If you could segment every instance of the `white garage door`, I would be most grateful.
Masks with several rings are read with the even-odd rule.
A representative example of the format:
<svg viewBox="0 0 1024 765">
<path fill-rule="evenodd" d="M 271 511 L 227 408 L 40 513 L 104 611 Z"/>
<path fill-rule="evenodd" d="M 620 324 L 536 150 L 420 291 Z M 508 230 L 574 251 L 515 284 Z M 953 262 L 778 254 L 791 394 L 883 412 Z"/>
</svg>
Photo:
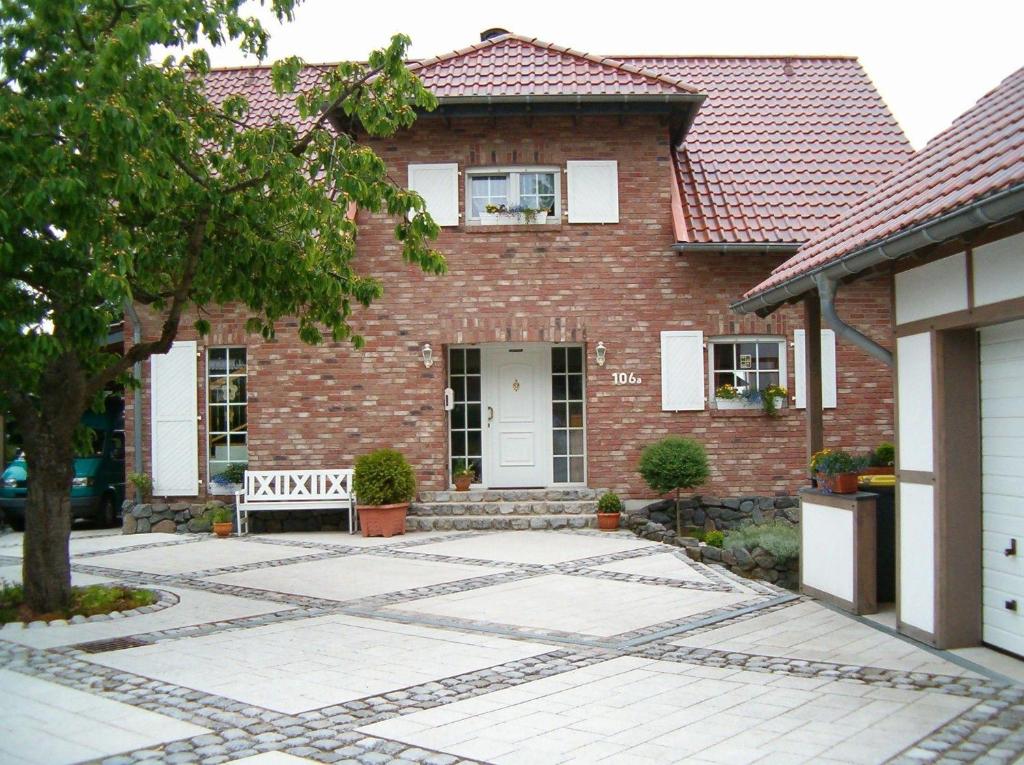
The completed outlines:
<svg viewBox="0 0 1024 765">
<path fill-rule="evenodd" d="M 1024 655 L 1024 320 L 980 329 L 982 445 L 983 533 L 983 638 L 985 642 L 1020 655 Z"/>
</svg>

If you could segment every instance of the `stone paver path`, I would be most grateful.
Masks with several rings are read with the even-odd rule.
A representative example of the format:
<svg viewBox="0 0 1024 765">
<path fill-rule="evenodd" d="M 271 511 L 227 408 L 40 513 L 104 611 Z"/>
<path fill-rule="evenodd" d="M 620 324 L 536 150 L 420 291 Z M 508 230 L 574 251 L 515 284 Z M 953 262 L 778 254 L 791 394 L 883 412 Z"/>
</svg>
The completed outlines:
<svg viewBox="0 0 1024 765">
<path fill-rule="evenodd" d="M 141 763 L 292 765 L 300 763 L 495 763 L 740 763 L 1013 762 L 1024 753 L 1024 688 L 767 584 L 740 579 L 724 569 L 693 562 L 679 551 L 619 533 L 589 531 L 420 533 L 384 540 L 330 533 L 260 535 L 222 540 L 200 535 L 120 535 L 76 531 L 72 545 L 75 582 L 114 581 L 150 587 L 161 593 L 159 607 L 147 613 L 94 618 L 79 623 L 0 628 L 0 763 L 135 765 Z M 19 577 L 20 535 L 0 536 L 0 578 Z"/>
</svg>

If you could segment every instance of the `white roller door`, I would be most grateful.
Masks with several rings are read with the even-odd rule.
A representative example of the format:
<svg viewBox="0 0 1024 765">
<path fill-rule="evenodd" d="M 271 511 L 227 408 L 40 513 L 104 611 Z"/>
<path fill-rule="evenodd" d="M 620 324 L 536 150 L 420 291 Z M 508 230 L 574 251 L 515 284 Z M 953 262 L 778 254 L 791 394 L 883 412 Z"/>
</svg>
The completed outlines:
<svg viewBox="0 0 1024 765">
<path fill-rule="evenodd" d="M 983 640 L 992 645 L 1024 656 L 1024 383 L 1024 320 L 980 329 L 983 523 Z"/>
</svg>

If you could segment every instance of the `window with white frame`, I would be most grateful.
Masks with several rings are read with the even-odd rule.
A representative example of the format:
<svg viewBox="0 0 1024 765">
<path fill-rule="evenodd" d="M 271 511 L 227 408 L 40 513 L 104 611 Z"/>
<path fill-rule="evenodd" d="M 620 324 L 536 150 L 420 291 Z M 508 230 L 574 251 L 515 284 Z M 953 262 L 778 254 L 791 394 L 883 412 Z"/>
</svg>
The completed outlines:
<svg viewBox="0 0 1024 765">
<path fill-rule="evenodd" d="M 207 369 L 208 424 L 208 447 L 209 477 L 214 478 L 224 472 L 231 463 L 248 463 L 247 416 L 247 356 L 245 347 L 208 348 Z"/>
<path fill-rule="evenodd" d="M 771 386 L 786 387 L 786 358 L 784 338 L 743 336 L 716 338 L 708 342 L 710 398 L 716 400 L 715 392 L 724 385 L 732 385 L 741 396 L 752 391 L 761 391 Z"/>
<path fill-rule="evenodd" d="M 544 222 L 552 223 L 560 221 L 561 209 L 560 172 L 557 168 L 545 167 L 520 167 L 516 168 L 473 169 L 466 173 L 467 220 L 476 223 L 486 222 L 488 215 L 487 207 L 515 210 L 527 209 L 546 218 Z M 531 215 L 529 219 L 521 222 L 542 222 Z M 520 222 L 515 219 L 501 222 Z"/>
</svg>

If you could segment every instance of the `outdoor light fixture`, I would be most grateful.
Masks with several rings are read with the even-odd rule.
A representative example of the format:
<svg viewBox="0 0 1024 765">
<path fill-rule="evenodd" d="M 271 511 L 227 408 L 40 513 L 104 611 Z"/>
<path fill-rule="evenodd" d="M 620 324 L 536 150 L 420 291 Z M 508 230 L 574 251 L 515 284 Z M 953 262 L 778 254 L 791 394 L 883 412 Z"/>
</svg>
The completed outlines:
<svg viewBox="0 0 1024 765">
<path fill-rule="evenodd" d="M 424 365 L 427 369 L 433 366 L 433 358 L 432 349 L 429 343 L 425 343 L 422 347 L 421 351 Z"/>
<path fill-rule="evenodd" d="M 598 366 L 604 366 L 605 362 L 606 352 L 606 348 L 603 343 L 599 341 L 596 346 L 595 350 L 596 362 Z"/>
</svg>

